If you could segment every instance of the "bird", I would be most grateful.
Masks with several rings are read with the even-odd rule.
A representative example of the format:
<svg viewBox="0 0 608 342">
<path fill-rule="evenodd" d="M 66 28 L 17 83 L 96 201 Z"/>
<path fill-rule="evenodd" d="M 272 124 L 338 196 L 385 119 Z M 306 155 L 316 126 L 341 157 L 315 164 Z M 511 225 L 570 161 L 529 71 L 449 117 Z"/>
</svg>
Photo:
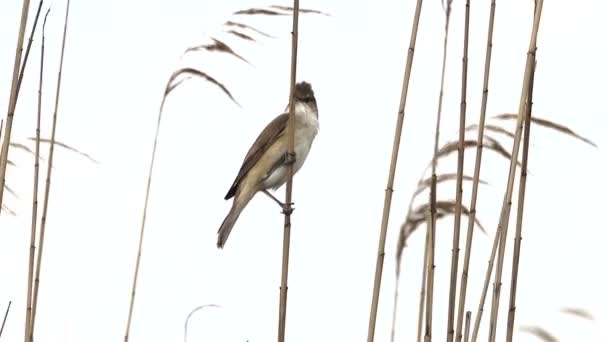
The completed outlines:
<svg viewBox="0 0 608 342">
<path fill-rule="evenodd" d="M 319 121 L 317 104 L 311 84 L 305 81 L 301 81 L 295 85 L 294 104 L 294 121 L 295 125 L 294 138 L 294 154 L 291 158 L 288 154 L 288 138 L 287 129 L 289 118 L 288 110 L 274 118 L 261 132 L 247 153 L 232 185 L 223 199 L 228 200 L 233 198 L 232 206 L 217 232 L 217 248 L 222 249 L 240 215 L 251 200 L 258 192 L 264 193 L 281 206 L 285 212 L 291 210 L 291 205 L 283 203 L 274 197 L 268 190 L 276 190 L 287 181 L 287 172 L 289 164 L 293 163 L 293 175 L 297 173 L 304 163 L 310 151 L 313 142 L 319 131 Z"/>
</svg>

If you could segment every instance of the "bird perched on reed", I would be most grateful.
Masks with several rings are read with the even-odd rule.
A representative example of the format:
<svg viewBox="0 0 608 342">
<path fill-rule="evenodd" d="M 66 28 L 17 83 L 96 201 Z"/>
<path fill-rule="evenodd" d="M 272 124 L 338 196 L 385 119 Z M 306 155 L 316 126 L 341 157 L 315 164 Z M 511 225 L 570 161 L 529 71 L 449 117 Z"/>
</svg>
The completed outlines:
<svg viewBox="0 0 608 342">
<path fill-rule="evenodd" d="M 282 186 L 287 180 L 287 165 L 293 161 L 293 171 L 294 175 L 302 166 L 307 157 L 313 142 L 319 130 L 318 109 L 313 90 L 310 84 L 304 81 L 296 84 L 294 100 L 295 104 L 295 125 L 294 146 L 295 158 L 288 158 L 288 141 L 287 128 L 289 116 L 288 112 L 281 114 L 271 121 L 261 132 L 249 150 L 233 183 L 225 197 L 225 201 L 234 197 L 231 209 L 225 218 L 218 231 L 217 248 L 223 248 L 238 218 L 243 210 L 255 195 L 260 191 L 267 195 L 282 206 L 283 210 L 289 210 L 290 206 L 282 203 L 270 193 L 269 189 L 275 190 Z"/>
</svg>

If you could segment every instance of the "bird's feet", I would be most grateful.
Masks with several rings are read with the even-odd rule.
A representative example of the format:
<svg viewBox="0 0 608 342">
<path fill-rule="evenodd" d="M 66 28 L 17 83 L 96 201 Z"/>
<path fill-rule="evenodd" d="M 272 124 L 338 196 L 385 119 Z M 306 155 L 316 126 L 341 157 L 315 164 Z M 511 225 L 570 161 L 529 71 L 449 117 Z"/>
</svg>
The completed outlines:
<svg viewBox="0 0 608 342">
<path fill-rule="evenodd" d="M 284 158 L 285 162 L 283 163 L 286 165 L 294 164 L 296 160 L 296 153 L 294 152 L 292 153 L 286 152 Z"/>
<path fill-rule="evenodd" d="M 291 215 L 291 213 L 296 209 L 293 207 L 294 203 L 292 202 L 293 203 L 285 204 L 287 203 L 282 203 L 282 213 L 287 215 Z"/>
<path fill-rule="evenodd" d="M 282 208 L 282 213 L 285 214 L 290 214 L 296 209 L 294 208 L 293 207 L 294 203 L 293 202 L 288 204 L 284 203 L 279 200 L 273 195 L 265 189 L 261 191 L 268 196 L 270 198 Z"/>
</svg>

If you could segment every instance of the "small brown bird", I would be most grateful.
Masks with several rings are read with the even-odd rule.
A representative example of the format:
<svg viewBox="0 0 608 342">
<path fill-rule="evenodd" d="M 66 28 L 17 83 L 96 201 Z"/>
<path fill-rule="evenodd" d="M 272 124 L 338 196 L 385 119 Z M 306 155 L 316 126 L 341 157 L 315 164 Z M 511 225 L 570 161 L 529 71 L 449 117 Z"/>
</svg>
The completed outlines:
<svg viewBox="0 0 608 342">
<path fill-rule="evenodd" d="M 287 167 L 288 163 L 287 148 L 288 141 L 287 128 L 289 113 L 283 113 L 270 122 L 259 135 L 249 150 L 235 179 L 224 200 L 234 197 L 232 206 L 218 231 L 217 248 L 223 248 L 240 214 L 257 192 L 261 191 L 285 208 L 285 205 L 268 192 L 268 189 L 276 190 L 287 181 Z M 294 145 L 295 159 L 293 167 L 294 174 L 301 168 L 310 150 L 312 144 L 319 130 L 318 110 L 316 101 L 311 85 L 306 82 L 301 82 L 296 85 L 294 98 L 295 104 L 295 126 Z"/>
</svg>

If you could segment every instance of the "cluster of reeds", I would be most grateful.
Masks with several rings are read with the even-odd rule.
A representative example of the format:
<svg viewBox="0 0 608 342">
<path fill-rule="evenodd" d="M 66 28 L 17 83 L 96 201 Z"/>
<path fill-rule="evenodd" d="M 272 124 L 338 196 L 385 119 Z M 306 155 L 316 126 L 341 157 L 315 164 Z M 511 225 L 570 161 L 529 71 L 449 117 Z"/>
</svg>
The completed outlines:
<svg viewBox="0 0 608 342">
<path fill-rule="evenodd" d="M 492 118 L 497 122 L 516 120 L 515 133 L 494 123 L 486 124 L 486 112 L 493 40 L 494 19 L 496 3 L 492 0 L 490 6 L 481 106 L 478 124 L 466 126 L 469 21 L 470 11 L 470 0 L 465 0 L 460 109 L 458 139 L 439 146 L 447 46 L 452 0 L 445 0 L 445 24 L 441 81 L 438 104 L 433 155 L 411 198 L 405 221 L 400 228 L 397 248 L 396 273 L 391 339 L 395 339 L 395 331 L 399 324 L 397 318 L 397 305 L 403 255 L 409 237 L 422 225 L 426 223 L 425 247 L 423 259 L 418 321 L 417 341 L 431 341 L 433 329 L 433 304 L 436 228 L 437 219 L 454 216 L 454 222 L 448 303 L 447 341 L 477 341 L 486 296 L 497 253 L 490 320 L 489 341 L 495 341 L 500 299 L 501 281 L 516 170 L 518 166 L 521 172 L 517 202 L 517 217 L 506 337 L 508 342 L 513 340 L 519 262 L 520 254 L 531 122 L 578 139 L 595 147 L 591 141 L 577 134 L 567 127 L 546 119 L 532 117 L 532 93 L 536 60 L 536 42 L 540 24 L 543 1 L 535 1 L 534 18 L 526 63 L 518 113 L 497 115 Z M 478 185 L 487 183 L 480 179 L 482 155 L 483 150 L 495 152 L 509 161 L 509 171 L 503 204 L 485 279 L 484 287 L 474 323 L 471 310 L 465 313 L 465 303 L 474 229 L 476 225 L 485 233 L 484 229 L 477 217 Z M 390 212 L 392 187 L 396 170 L 396 156 L 398 152 L 408 83 L 404 83 L 389 172 L 389 180 L 380 229 L 380 239 L 367 342 L 373 341 L 378 305 L 388 218 Z M 460 292 L 456 303 L 456 290 L 458 283 L 461 219 L 462 214 L 468 217 L 464 261 L 460 279 Z M 437 161 L 454 152 L 458 153 L 456 173 L 437 174 Z M 456 181 L 455 199 L 437 199 L 437 184 L 452 180 Z M 477 148 L 473 176 L 466 175 L 464 169 L 464 152 L 470 148 Z M 468 208 L 462 202 L 464 181 L 472 181 L 472 191 Z M 419 22 L 421 1 L 418 1 L 414 16 L 411 41 L 414 42 Z M 508 151 L 492 134 L 510 138 L 513 144 L 512 151 Z M 414 207 L 414 199 L 427 190 L 429 194 L 429 202 Z M 414 46 L 411 42 L 406 68 L 406 81 L 409 76 Z M 465 139 L 466 131 L 477 131 L 477 140 Z M 539 326 L 530 331 L 551 341 Z M 521 163 L 518 158 L 523 134 L 523 150 Z M 431 175 L 427 178 L 429 167 Z"/>
</svg>

